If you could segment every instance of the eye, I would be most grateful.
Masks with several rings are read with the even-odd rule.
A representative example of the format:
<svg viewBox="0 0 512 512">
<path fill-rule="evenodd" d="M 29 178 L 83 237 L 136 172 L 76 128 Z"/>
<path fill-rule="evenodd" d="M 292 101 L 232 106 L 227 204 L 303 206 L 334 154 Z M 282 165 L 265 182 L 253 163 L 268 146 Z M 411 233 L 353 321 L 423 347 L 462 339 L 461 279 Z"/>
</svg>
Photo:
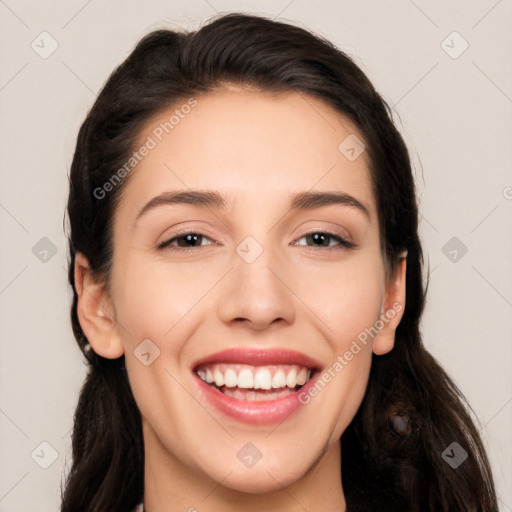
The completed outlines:
<svg viewBox="0 0 512 512">
<path fill-rule="evenodd" d="M 310 241 L 318 247 L 329 250 L 339 250 L 343 248 L 347 248 L 351 249 L 355 247 L 354 243 L 350 242 L 341 236 L 341 235 L 325 231 L 314 231 L 303 236 L 298 240 L 306 239 L 306 242 Z M 334 241 L 338 243 L 333 246 L 329 245 L 329 241 Z M 305 245 L 294 242 L 293 245 Z"/>
<path fill-rule="evenodd" d="M 195 232 L 188 232 L 184 233 L 181 233 L 174 237 L 166 241 L 161 242 L 157 246 L 158 249 L 163 249 L 171 246 L 174 250 L 187 250 L 202 246 L 201 242 L 204 240 L 208 240 L 212 241 L 212 239 L 201 233 Z M 176 241 L 177 242 L 177 246 L 173 243 Z M 208 243 L 203 245 L 209 245 Z"/>
</svg>

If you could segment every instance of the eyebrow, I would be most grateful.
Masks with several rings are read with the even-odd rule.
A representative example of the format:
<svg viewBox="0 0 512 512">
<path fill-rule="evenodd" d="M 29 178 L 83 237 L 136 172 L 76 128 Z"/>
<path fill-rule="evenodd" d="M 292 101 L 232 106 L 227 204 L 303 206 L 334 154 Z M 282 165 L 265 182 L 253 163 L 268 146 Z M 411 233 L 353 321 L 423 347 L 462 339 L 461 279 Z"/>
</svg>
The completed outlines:
<svg viewBox="0 0 512 512">
<path fill-rule="evenodd" d="M 139 219 L 151 210 L 165 205 L 186 204 L 220 210 L 227 210 L 232 207 L 232 202 L 227 199 L 224 195 L 216 191 L 208 190 L 180 190 L 165 192 L 153 198 L 141 209 L 136 218 L 134 224 L 135 225 Z M 309 210 L 331 205 L 340 205 L 352 207 L 361 212 L 370 220 L 370 215 L 368 210 L 359 200 L 348 194 L 336 191 L 324 192 L 314 192 L 308 191 L 294 194 L 290 198 L 288 204 L 289 210 Z"/>
</svg>

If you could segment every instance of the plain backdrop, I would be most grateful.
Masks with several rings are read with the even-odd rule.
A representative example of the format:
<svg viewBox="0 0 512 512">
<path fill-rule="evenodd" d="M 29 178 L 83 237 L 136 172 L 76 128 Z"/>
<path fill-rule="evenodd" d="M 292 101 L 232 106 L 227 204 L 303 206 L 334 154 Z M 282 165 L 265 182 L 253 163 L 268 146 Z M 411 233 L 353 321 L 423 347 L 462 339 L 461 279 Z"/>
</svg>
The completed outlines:
<svg viewBox="0 0 512 512">
<path fill-rule="evenodd" d="M 331 40 L 355 59 L 395 111 L 395 118 L 412 154 L 422 215 L 421 234 L 430 280 L 422 331 L 426 346 L 448 371 L 473 406 L 492 463 L 502 511 L 512 511 L 512 387 L 511 376 L 512 286 L 512 58 L 512 0 L 439 1 L 413 0 L 316 1 L 296 0 L 227 1 L 223 0 L 135 1 L 66 0 L 48 1 L 0 0 L 0 151 L 1 159 L 0 209 L 1 243 L 0 290 L 1 351 L 0 404 L 0 512 L 58 511 L 61 479 L 70 462 L 70 432 L 73 412 L 86 369 L 72 333 L 69 318 L 71 292 L 67 283 L 67 247 L 62 224 L 68 191 L 67 177 L 78 130 L 108 74 L 125 59 L 141 37 L 157 27 L 196 29 L 203 21 L 220 12 L 239 11 L 256 13 L 303 26 Z"/>
</svg>

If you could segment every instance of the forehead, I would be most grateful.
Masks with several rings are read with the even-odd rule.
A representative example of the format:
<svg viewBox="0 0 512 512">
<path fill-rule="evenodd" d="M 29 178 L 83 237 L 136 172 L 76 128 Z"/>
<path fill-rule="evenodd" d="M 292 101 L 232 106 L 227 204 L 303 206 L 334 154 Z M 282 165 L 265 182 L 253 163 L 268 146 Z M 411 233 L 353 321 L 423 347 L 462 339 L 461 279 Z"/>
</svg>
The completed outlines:
<svg viewBox="0 0 512 512">
<path fill-rule="evenodd" d="M 134 204 L 146 200 L 163 191 L 189 188 L 220 190 L 236 204 L 282 203 L 283 197 L 308 190 L 337 190 L 353 195 L 366 205 L 371 215 L 376 215 L 366 152 L 354 159 L 345 151 L 354 139 L 363 141 L 363 137 L 351 123 L 331 107 L 317 98 L 297 92 L 273 93 L 240 89 L 232 87 L 194 97 L 192 102 L 184 100 L 160 112 L 147 123 L 139 135 L 135 149 L 147 145 L 152 147 L 134 169 L 123 195 L 123 200 Z"/>
</svg>

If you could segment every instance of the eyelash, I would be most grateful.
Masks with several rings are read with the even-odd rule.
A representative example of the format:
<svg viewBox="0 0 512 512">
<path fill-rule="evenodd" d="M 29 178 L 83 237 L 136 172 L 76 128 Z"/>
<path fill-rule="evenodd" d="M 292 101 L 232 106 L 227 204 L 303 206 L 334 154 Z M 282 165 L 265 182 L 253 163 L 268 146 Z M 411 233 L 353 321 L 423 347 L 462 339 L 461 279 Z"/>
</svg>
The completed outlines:
<svg viewBox="0 0 512 512">
<path fill-rule="evenodd" d="M 301 236 L 299 239 L 316 234 L 321 234 L 326 235 L 329 239 L 334 239 L 339 242 L 339 245 L 332 247 L 312 247 L 329 251 L 334 251 L 346 249 L 353 249 L 358 246 L 339 235 L 329 231 L 312 231 Z M 197 235 L 212 240 L 212 239 L 203 233 L 192 231 L 186 231 L 188 232 L 179 233 L 171 239 L 162 242 L 157 245 L 157 249 L 159 250 L 172 248 L 173 251 L 190 252 L 200 247 L 193 247 L 187 248 L 171 246 L 171 243 L 188 235 Z M 292 245 L 298 245 L 295 241 Z"/>
</svg>

